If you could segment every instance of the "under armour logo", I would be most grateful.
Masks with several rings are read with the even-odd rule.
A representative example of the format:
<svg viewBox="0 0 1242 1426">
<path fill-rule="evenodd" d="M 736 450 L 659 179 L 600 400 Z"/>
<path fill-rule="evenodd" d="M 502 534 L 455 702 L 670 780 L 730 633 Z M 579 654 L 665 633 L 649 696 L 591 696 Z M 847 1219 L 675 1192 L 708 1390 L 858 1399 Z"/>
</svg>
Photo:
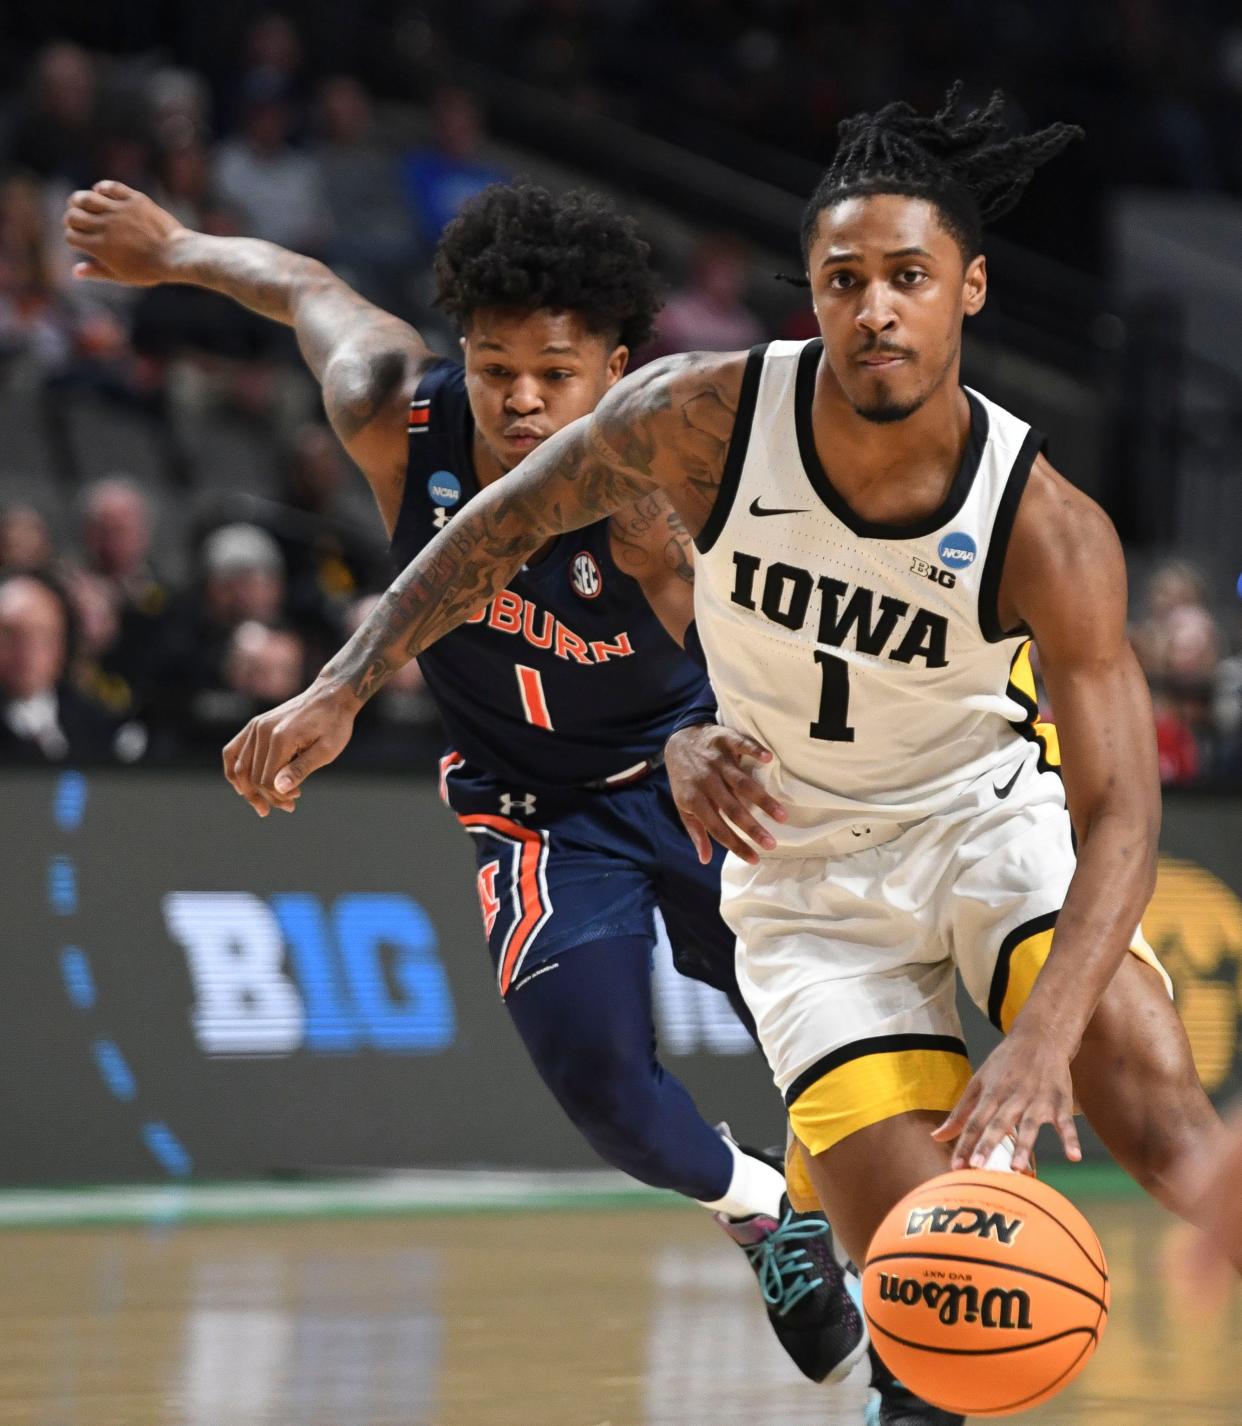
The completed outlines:
<svg viewBox="0 0 1242 1426">
<path fill-rule="evenodd" d="M 526 793 L 520 799 L 506 793 L 501 795 L 500 806 L 502 815 L 509 816 L 518 811 L 528 816 L 534 813 L 536 804 L 536 798 L 534 794 Z"/>
<path fill-rule="evenodd" d="M 436 529 L 443 529 L 446 525 L 454 512 L 443 507 L 437 507 L 434 512 L 433 519 L 433 524 Z"/>
</svg>

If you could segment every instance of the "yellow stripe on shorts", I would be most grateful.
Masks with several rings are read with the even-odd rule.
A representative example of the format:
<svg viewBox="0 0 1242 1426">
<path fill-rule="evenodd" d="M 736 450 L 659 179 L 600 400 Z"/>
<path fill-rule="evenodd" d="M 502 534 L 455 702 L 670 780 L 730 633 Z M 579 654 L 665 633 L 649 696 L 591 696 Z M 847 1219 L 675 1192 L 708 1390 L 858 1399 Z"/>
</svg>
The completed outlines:
<svg viewBox="0 0 1242 1426">
<path fill-rule="evenodd" d="M 993 1023 L 1007 1034 L 1017 1016 L 1025 1005 L 1051 950 L 1057 914 L 1052 912 L 1022 924 L 1007 935 L 1000 948 L 989 994 L 988 1014 Z M 1172 981 L 1139 928 L 1133 939 L 1130 952 L 1159 973 L 1171 998 L 1173 994 Z"/>
<path fill-rule="evenodd" d="M 790 1141 L 786 1149 L 785 1166 L 786 1192 L 791 1206 L 798 1213 L 821 1211 L 821 1206 L 807 1167 L 806 1152 L 795 1136 Z"/>
<path fill-rule="evenodd" d="M 864 1040 L 838 1049 L 803 1072 L 786 1091 L 785 1099 L 791 1124 L 800 1143 L 812 1154 L 819 1154 L 855 1132 L 896 1115 L 920 1109 L 946 1113 L 957 1103 L 972 1074 L 964 1043 L 955 1037 L 926 1034 L 900 1034 Z"/>
</svg>

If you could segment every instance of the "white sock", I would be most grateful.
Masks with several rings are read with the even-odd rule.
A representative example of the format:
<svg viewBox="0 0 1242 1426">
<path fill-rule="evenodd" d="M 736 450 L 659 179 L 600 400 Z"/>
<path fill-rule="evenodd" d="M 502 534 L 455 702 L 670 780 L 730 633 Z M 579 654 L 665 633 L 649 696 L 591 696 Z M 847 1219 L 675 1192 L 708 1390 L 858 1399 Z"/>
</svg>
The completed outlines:
<svg viewBox="0 0 1242 1426">
<path fill-rule="evenodd" d="M 785 1187 L 784 1176 L 764 1161 L 746 1154 L 729 1137 L 721 1135 L 733 1158 L 734 1163 L 732 1176 L 725 1195 L 717 1201 L 703 1202 L 703 1206 L 711 1211 L 723 1213 L 731 1218 L 743 1218 L 762 1213 L 779 1220 L 781 1213 L 781 1200 Z"/>
</svg>

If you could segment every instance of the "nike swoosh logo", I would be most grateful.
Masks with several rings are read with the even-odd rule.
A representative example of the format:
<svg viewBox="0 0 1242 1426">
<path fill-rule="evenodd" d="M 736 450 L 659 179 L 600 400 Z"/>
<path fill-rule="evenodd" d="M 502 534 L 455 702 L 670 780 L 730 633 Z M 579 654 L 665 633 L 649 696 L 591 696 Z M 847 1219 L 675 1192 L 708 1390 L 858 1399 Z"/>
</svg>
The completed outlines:
<svg viewBox="0 0 1242 1426">
<path fill-rule="evenodd" d="M 1005 799 L 1009 795 L 1022 771 L 1025 764 L 1021 764 L 1010 779 L 1002 786 L 994 785 L 994 791 L 998 799 Z"/>
<path fill-rule="evenodd" d="M 758 517 L 788 515 L 808 512 L 805 508 L 766 508 L 761 506 L 757 498 L 751 502 L 749 509 L 751 514 Z"/>
</svg>

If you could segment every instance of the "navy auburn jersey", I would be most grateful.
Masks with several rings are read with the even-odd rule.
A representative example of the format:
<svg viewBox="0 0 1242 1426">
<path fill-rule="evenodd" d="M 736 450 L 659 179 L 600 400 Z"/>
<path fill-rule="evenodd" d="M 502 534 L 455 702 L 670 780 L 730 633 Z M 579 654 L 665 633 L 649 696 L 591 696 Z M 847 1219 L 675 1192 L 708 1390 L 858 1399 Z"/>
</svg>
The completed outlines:
<svg viewBox="0 0 1242 1426">
<path fill-rule="evenodd" d="M 705 676 L 666 633 L 635 580 L 616 566 L 611 555 L 608 520 L 558 537 L 536 564 L 524 567 L 485 609 L 419 655 L 419 663 L 456 752 L 477 768 L 522 787 L 581 786 L 611 778 L 660 753 L 681 709 L 704 690 Z M 391 547 L 397 567 L 404 568 L 479 490 L 472 456 L 474 428 L 461 365 L 444 360 L 425 372 L 410 408 L 407 475 Z"/>
</svg>

